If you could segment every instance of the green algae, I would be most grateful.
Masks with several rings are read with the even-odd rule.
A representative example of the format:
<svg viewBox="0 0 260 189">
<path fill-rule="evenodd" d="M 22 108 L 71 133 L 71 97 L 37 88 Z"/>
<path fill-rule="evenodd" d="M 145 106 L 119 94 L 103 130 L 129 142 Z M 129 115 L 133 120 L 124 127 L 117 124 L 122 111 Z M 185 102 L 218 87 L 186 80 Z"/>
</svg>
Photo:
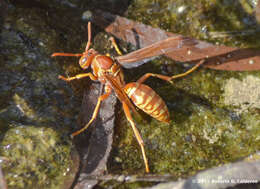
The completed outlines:
<svg viewBox="0 0 260 189">
<path fill-rule="evenodd" d="M 54 46 L 57 35 L 48 17 L 46 17 L 46 10 L 36 4 L 33 4 L 28 6 L 8 4 L 7 12 L 2 21 L 0 49 L 1 47 L 0 62 L 1 71 L 0 92 L 0 123 L 1 127 L 0 136 L 1 141 L 0 146 L 0 155 L 3 159 L 1 166 L 7 182 L 8 188 L 63 188 L 66 182 L 68 186 L 73 182 L 75 174 L 75 168 L 77 163 L 72 161 L 72 152 L 74 148 L 70 139 L 67 135 L 76 121 L 75 115 L 80 111 L 73 109 L 77 101 L 71 101 L 71 89 L 58 80 L 57 76 L 61 71 L 59 65 L 51 62 L 50 55 L 56 48 Z"/>
<path fill-rule="evenodd" d="M 72 179 L 70 173 L 71 159 L 69 158 L 71 154 L 70 147 L 71 144 L 67 138 L 57 135 L 57 132 L 50 128 L 37 126 L 10 124 L 9 127 L 12 127 L 3 135 L 1 135 L 1 140 L 0 151 L 1 157 L 5 158 L 2 168 L 5 174 L 5 178 L 9 188 L 35 188 L 36 185 L 39 188 L 60 188 L 66 179 Z"/>
<path fill-rule="evenodd" d="M 255 20 L 253 11 L 255 4 L 253 1 L 219 0 L 184 0 L 186 1 L 180 0 L 161 1 L 155 0 L 136 0 L 129 6 L 129 17 L 133 19 L 155 27 L 159 27 L 171 32 L 177 33 L 214 42 L 214 43 L 227 44 L 232 46 L 255 47 L 259 47 L 259 41 L 254 40 L 259 37 L 259 27 Z"/>
</svg>

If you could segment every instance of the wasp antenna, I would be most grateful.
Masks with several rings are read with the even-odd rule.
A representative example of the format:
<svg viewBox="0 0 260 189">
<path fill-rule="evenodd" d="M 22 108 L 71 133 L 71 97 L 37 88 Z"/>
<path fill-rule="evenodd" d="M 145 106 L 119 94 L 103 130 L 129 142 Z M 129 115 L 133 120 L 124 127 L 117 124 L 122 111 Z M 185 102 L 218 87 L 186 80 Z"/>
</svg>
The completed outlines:
<svg viewBox="0 0 260 189">
<path fill-rule="evenodd" d="M 91 44 L 91 22 L 88 22 L 88 40 L 85 51 L 89 51 L 88 50 Z"/>
<path fill-rule="evenodd" d="M 50 56 L 54 57 L 57 56 L 74 56 L 78 57 L 83 56 L 83 54 L 79 54 L 65 53 L 54 53 Z"/>
</svg>

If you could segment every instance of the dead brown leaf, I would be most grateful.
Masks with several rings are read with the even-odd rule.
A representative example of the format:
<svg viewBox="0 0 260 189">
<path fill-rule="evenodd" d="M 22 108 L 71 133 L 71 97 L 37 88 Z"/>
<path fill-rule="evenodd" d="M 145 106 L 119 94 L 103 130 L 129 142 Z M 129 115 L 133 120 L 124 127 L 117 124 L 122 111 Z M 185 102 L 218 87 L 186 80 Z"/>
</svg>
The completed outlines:
<svg viewBox="0 0 260 189">
<path fill-rule="evenodd" d="M 178 47 L 181 41 L 174 43 L 170 43 L 171 49 L 168 44 L 163 44 L 160 53 L 155 54 L 158 55 L 163 54 L 177 61 L 192 63 L 197 62 L 202 59 L 206 59 L 207 63 L 202 66 L 204 66 L 213 69 L 221 70 L 240 71 L 247 71 L 260 70 L 260 50 L 252 49 L 241 49 L 234 47 L 230 47 L 222 45 L 218 46 L 204 41 L 196 40 L 196 44 L 189 47 L 183 46 Z M 148 46 L 159 41 L 165 40 L 165 42 L 163 43 L 167 43 L 167 38 L 172 37 L 180 37 L 181 40 L 180 35 L 164 31 L 158 28 L 154 28 L 150 26 L 145 25 L 141 23 L 133 21 L 123 17 L 112 14 L 98 10 L 93 13 L 93 22 L 118 38 L 119 38 L 134 45 L 138 48 L 143 48 Z M 167 49 L 163 49 L 163 45 L 167 47 Z M 167 53 L 162 53 L 165 51 Z"/>
</svg>

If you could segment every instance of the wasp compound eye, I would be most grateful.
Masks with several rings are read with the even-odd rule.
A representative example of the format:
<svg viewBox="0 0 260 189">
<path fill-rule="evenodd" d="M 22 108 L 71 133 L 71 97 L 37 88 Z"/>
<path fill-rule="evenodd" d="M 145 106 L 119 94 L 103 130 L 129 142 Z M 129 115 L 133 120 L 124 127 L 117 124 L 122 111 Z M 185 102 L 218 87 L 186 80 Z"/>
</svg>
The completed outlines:
<svg viewBox="0 0 260 189">
<path fill-rule="evenodd" d="M 79 62 L 80 66 L 84 69 L 87 69 L 89 65 L 88 60 L 88 58 L 84 56 L 80 58 Z"/>
<path fill-rule="evenodd" d="M 86 63 L 87 59 L 88 58 L 84 57 L 81 59 L 81 63 L 83 64 Z"/>
</svg>

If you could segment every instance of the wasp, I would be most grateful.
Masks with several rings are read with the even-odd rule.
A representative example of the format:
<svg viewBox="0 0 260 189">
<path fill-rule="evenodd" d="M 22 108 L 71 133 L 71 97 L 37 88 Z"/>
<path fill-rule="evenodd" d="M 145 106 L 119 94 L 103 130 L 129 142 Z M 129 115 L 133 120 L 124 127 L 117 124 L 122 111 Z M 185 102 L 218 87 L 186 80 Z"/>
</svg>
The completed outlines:
<svg viewBox="0 0 260 189">
<path fill-rule="evenodd" d="M 95 119 L 97 117 L 100 107 L 102 101 L 106 100 L 113 91 L 122 104 L 123 109 L 127 119 L 129 121 L 142 152 L 143 159 L 145 166 L 145 170 L 147 173 L 150 171 L 144 147 L 144 143 L 133 119 L 131 113 L 137 113 L 135 106 L 142 110 L 159 121 L 169 123 L 170 121 L 170 115 L 167 107 L 165 103 L 162 99 L 153 89 L 143 83 L 150 77 L 155 77 L 170 82 L 174 79 L 185 76 L 192 72 L 201 65 L 205 61 L 201 61 L 189 70 L 184 73 L 172 76 L 150 73 L 146 73 L 135 82 L 125 83 L 123 71 L 121 66 L 128 68 L 136 67 L 146 62 L 145 60 L 150 57 L 162 54 L 165 51 L 160 51 L 160 47 L 162 47 L 164 43 L 159 42 L 125 55 L 122 54 L 113 38 L 110 38 L 115 49 L 120 56 L 114 58 L 108 55 L 102 55 L 95 50 L 91 48 L 91 24 L 89 21 L 88 26 L 88 41 L 84 52 L 79 54 L 65 53 L 53 53 L 51 57 L 60 56 L 71 56 L 80 57 L 79 62 L 80 67 L 85 70 L 91 66 L 92 72 L 79 74 L 72 77 L 66 77 L 59 75 L 59 79 L 69 82 L 73 80 L 85 78 L 89 77 L 92 81 L 98 81 L 104 84 L 104 94 L 99 97 L 92 116 L 88 123 L 83 128 L 71 134 L 73 137 L 79 134 L 88 128 Z M 166 38 L 168 44 L 170 44 L 171 40 L 180 40 L 181 37 Z"/>
</svg>

